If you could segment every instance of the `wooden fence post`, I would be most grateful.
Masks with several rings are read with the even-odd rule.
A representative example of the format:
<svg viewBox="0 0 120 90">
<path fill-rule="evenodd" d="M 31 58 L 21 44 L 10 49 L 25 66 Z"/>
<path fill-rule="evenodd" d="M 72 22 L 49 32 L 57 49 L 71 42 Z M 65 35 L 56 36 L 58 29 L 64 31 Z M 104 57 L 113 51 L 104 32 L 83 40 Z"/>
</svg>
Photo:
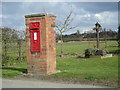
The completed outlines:
<svg viewBox="0 0 120 90">
<path fill-rule="evenodd" d="M 21 45 L 22 44 L 21 41 L 23 40 L 19 39 L 18 40 L 18 51 L 19 57 L 18 55 L 18 60 L 21 61 L 22 59 L 21 48 L 22 50 Z"/>
<path fill-rule="evenodd" d="M 4 40 L 4 46 L 5 44 L 4 49 L 4 55 L 7 56 L 7 40 Z"/>
</svg>

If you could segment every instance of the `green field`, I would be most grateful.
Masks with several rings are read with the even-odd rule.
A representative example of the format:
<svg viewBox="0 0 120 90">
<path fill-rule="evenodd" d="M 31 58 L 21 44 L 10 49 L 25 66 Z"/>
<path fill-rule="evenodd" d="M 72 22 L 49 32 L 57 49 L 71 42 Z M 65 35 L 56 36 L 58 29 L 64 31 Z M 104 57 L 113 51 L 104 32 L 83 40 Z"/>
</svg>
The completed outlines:
<svg viewBox="0 0 120 90">
<path fill-rule="evenodd" d="M 97 43 L 95 42 L 90 42 L 83 41 L 79 42 L 71 42 L 63 43 L 63 48 L 64 54 L 74 55 L 77 54 L 84 54 L 84 50 L 87 48 L 94 48 L 94 46 L 93 45 Z M 116 41 L 107 41 L 107 48 L 105 48 L 105 43 L 103 42 L 100 43 L 100 48 L 103 49 L 108 49 L 106 50 L 113 52 L 111 51 L 115 51 L 118 50 L 117 43 Z M 57 43 L 57 55 L 60 55 L 60 43 Z"/>
<path fill-rule="evenodd" d="M 106 48 L 111 54 L 112 52 L 114 56 L 111 58 L 106 58 L 102 59 L 99 57 L 95 58 L 84 58 L 70 57 L 70 54 L 71 55 L 77 55 L 84 54 L 84 50 L 87 48 L 93 48 L 93 43 L 95 43 L 96 42 L 91 42 L 90 44 L 87 42 L 71 42 L 63 43 L 63 46 L 64 54 L 68 54 L 69 55 L 69 57 L 62 57 L 64 58 L 57 57 L 57 70 L 60 70 L 61 72 L 50 76 L 51 78 L 55 78 L 64 79 L 62 78 L 69 79 L 75 79 L 82 80 L 86 82 L 91 82 L 89 83 L 96 82 L 98 84 L 106 85 L 111 86 L 117 87 L 118 73 L 118 57 L 116 53 L 114 53 L 118 50 L 117 46 L 117 42 L 115 41 L 111 41 L 107 42 L 107 48 Z M 13 61 L 15 64 L 11 66 L 6 66 L 2 67 L 2 76 L 5 78 L 12 77 L 18 75 L 20 75 L 28 71 L 27 70 L 26 60 L 23 60 L 23 62 L 19 63 L 17 61 L 13 60 Z M 57 43 L 57 55 L 60 55 L 60 45 L 61 44 Z M 105 46 L 104 43 L 101 43 L 101 48 L 104 48 L 105 50 Z"/>
</svg>

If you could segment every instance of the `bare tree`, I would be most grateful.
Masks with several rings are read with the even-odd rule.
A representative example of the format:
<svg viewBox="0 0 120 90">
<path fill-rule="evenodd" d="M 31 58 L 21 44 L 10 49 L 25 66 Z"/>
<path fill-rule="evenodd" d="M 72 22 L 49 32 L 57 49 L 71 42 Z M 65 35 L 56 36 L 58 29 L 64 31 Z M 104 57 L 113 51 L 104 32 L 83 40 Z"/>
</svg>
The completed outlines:
<svg viewBox="0 0 120 90">
<path fill-rule="evenodd" d="M 56 26 L 56 27 L 59 32 L 60 32 L 61 46 L 61 58 L 63 55 L 63 36 L 62 38 L 63 33 L 68 31 L 69 30 L 73 29 L 77 27 L 77 24 L 76 26 L 72 26 L 71 24 L 73 20 L 74 20 L 72 16 L 73 14 L 73 10 L 71 9 L 69 13 L 65 18 L 65 19 L 61 21 L 59 19 Z"/>
</svg>

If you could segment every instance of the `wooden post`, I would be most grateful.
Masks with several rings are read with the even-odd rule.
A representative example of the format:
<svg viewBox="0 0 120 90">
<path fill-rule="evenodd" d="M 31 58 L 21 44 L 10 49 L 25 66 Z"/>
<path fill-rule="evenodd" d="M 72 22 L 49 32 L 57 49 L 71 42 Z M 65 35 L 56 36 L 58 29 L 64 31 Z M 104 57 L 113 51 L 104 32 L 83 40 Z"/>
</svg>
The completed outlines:
<svg viewBox="0 0 120 90">
<path fill-rule="evenodd" d="M 96 29 L 97 33 L 97 48 L 99 48 L 99 31 L 97 30 Z"/>
<path fill-rule="evenodd" d="M 4 40 L 4 46 L 5 44 L 4 49 L 4 54 L 6 57 L 7 53 L 7 40 Z"/>
<path fill-rule="evenodd" d="M 105 48 L 107 48 L 107 41 L 106 37 L 107 37 L 106 33 L 106 29 L 104 27 L 104 32 L 105 36 L 104 34 L 105 44 Z"/>
<path fill-rule="evenodd" d="M 97 47 L 99 50 L 99 32 L 102 27 L 101 26 L 98 22 L 95 24 L 95 28 L 92 30 L 96 30 L 97 38 L 96 42 L 97 40 Z"/>
<path fill-rule="evenodd" d="M 61 53 L 60 57 L 63 57 L 63 41 L 62 32 L 61 34 Z"/>
<path fill-rule="evenodd" d="M 21 39 L 19 39 L 18 42 L 18 60 L 20 61 L 22 59 L 21 50 Z"/>
</svg>

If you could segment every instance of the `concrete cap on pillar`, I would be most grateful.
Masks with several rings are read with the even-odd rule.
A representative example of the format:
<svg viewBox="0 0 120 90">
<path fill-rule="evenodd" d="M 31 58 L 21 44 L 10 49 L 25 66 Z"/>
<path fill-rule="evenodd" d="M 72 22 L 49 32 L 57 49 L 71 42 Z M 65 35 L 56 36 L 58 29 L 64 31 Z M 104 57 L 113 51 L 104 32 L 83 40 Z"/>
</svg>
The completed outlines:
<svg viewBox="0 0 120 90">
<path fill-rule="evenodd" d="M 52 14 L 42 13 L 41 14 L 37 14 L 25 15 L 25 18 L 36 17 L 41 17 L 45 16 L 50 17 L 56 17 L 56 16 Z"/>
</svg>

